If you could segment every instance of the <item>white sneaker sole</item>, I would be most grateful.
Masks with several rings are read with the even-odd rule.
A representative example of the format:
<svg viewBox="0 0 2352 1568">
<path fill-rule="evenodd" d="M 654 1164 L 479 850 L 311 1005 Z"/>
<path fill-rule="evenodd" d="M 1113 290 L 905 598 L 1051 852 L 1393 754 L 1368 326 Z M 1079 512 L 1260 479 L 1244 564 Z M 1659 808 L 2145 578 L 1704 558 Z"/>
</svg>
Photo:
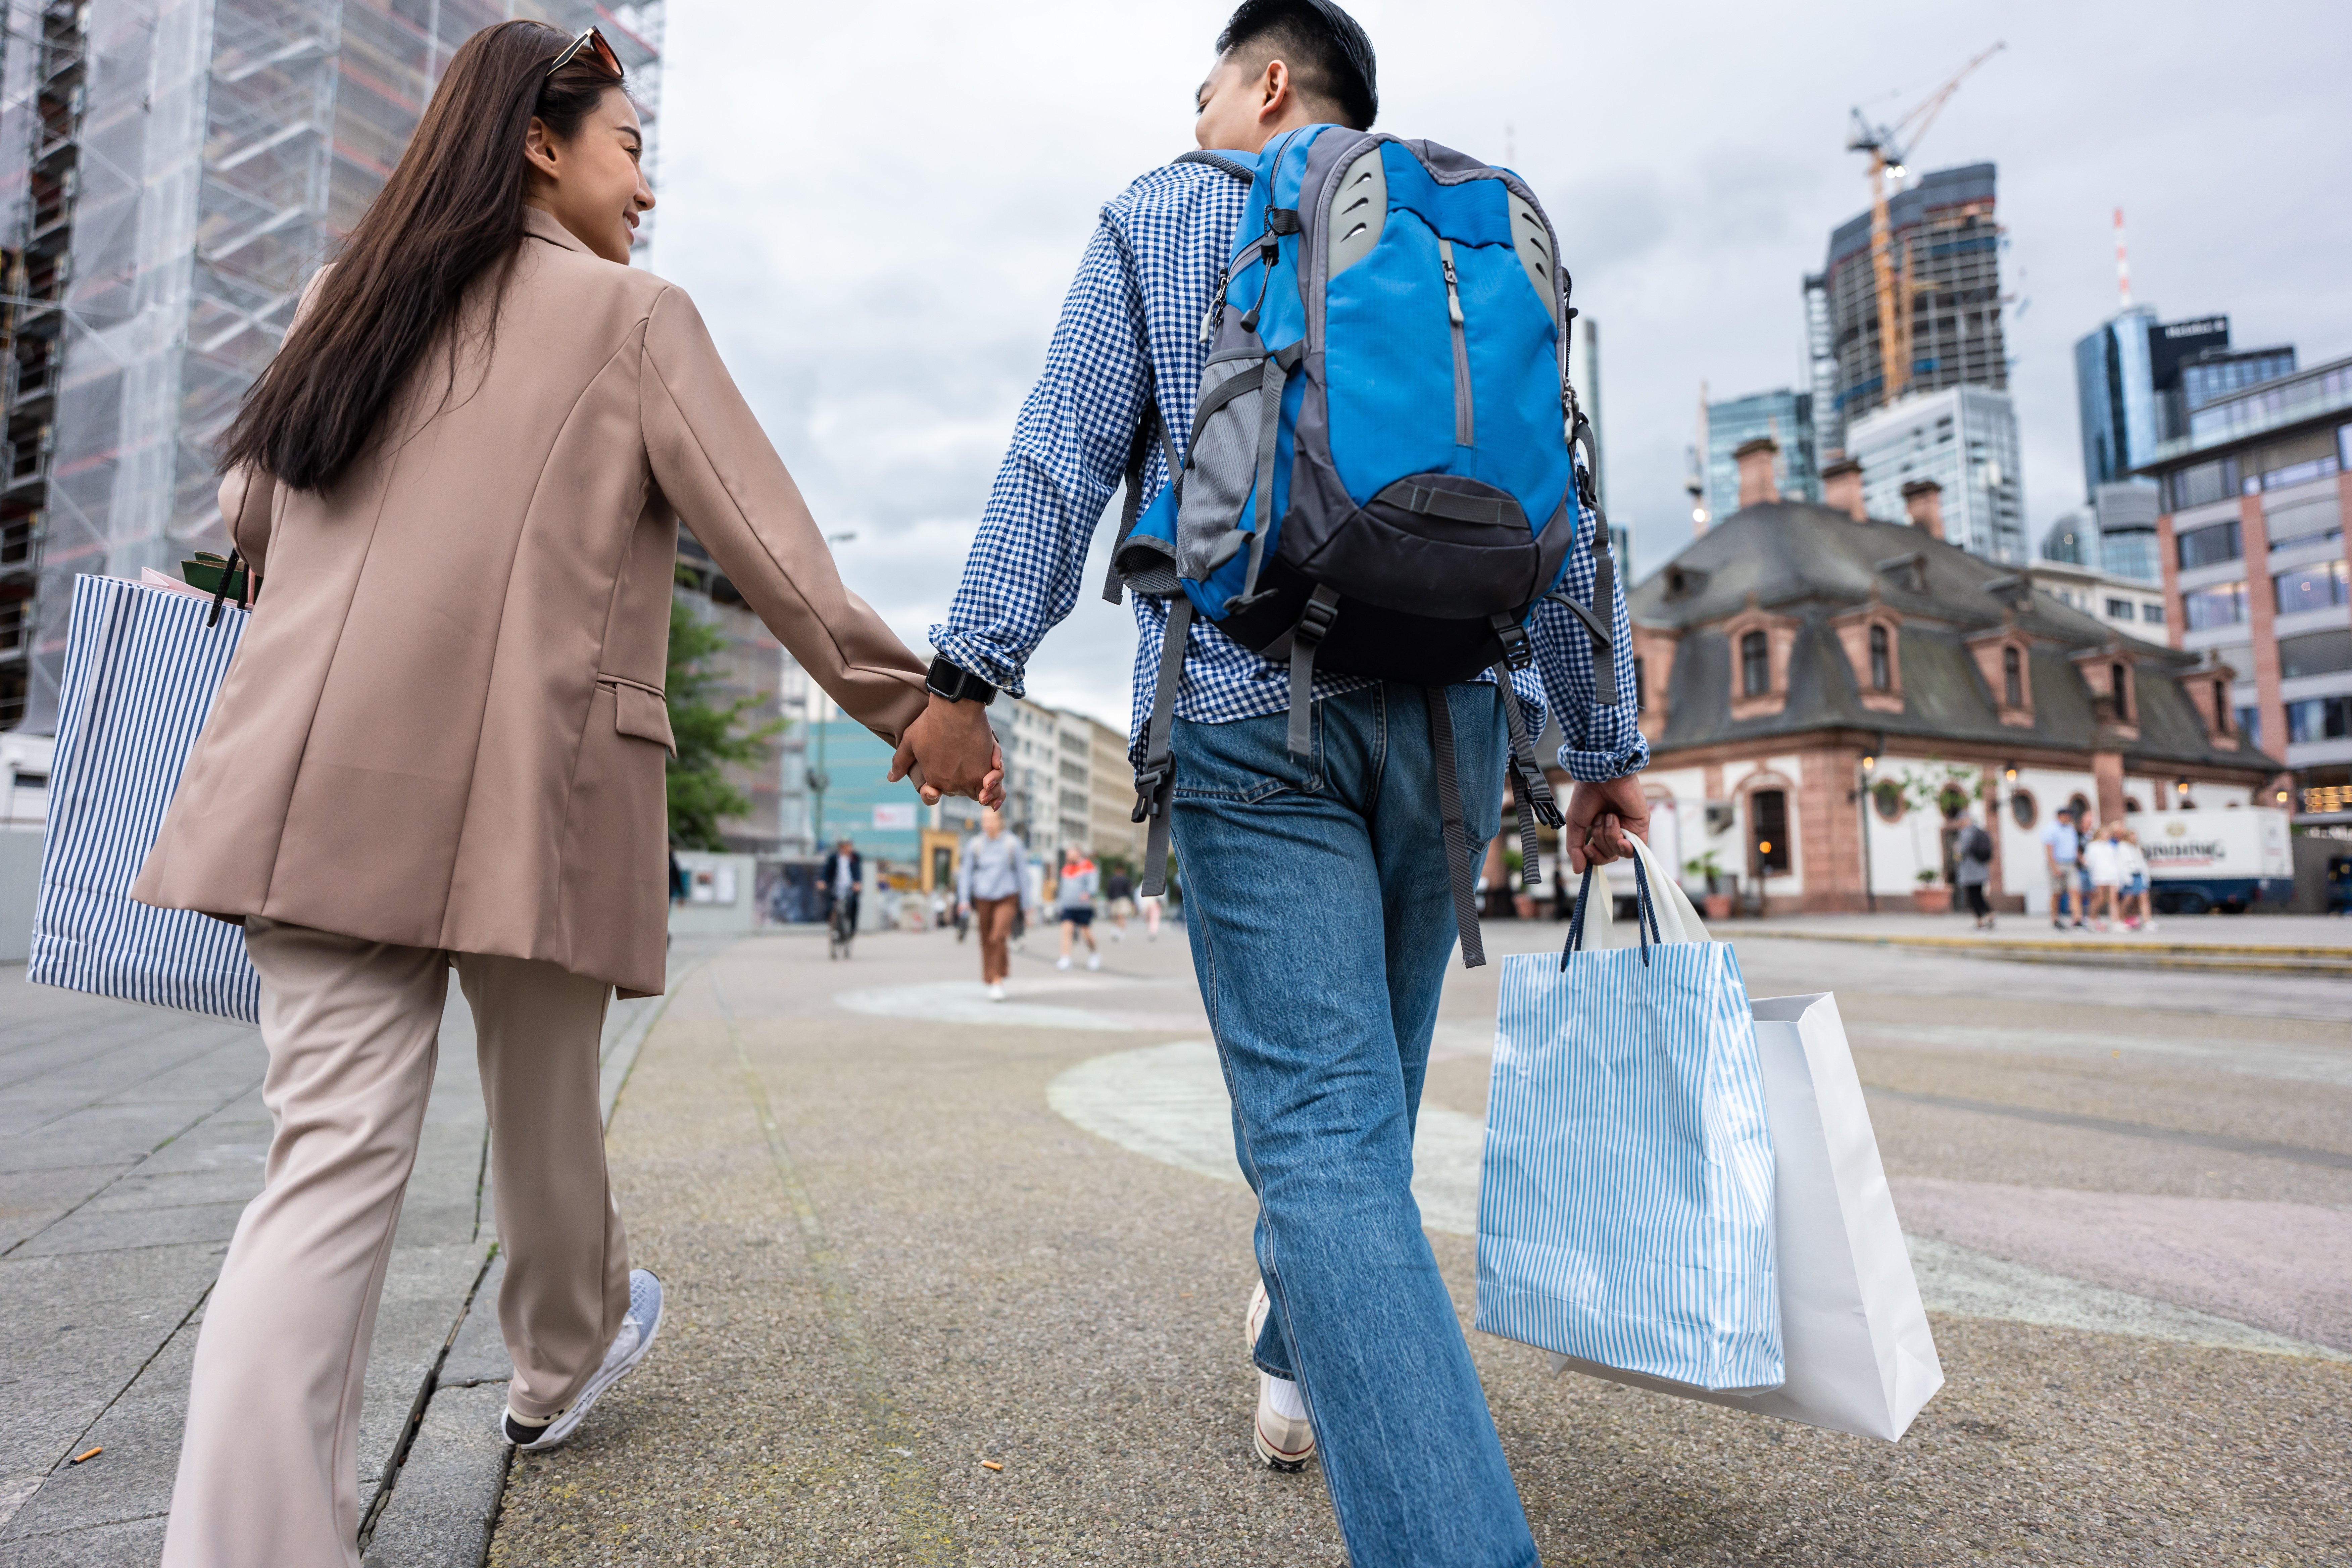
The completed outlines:
<svg viewBox="0 0 2352 1568">
<path fill-rule="evenodd" d="M 1253 1446 L 1261 1462 L 1271 1470 L 1286 1473 L 1300 1471 L 1314 1455 L 1316 1444 L 1310 1425 L 1303 1421 L 1293 1422 L 1267 1410 L 1264 1384 L 1268 1374 L 1260 1370 L 1261 1388 L 1258 1407 L 1253 1418 Z M 1246 1346 L 1254 1357 L 1255 1348 L 1271 1303 L 1261 1279 L 1255 1287 L 1245 1322 Z M 1269 1417 L 1285 1428 L 1296 1426 L 1297 1431 L 1284 1433 L 1295 1442 L 1303 1437 L 1303 1446 L 1286 1448 L 1266 1435 Z"/>
<path fill-rule="evenodd" d="M 609 1389 L 641 1363 L 658 1336 L 667 1316 L 667 1291 L 651 1326 L 641 1331 L 639 1342 L 631 1353 L 617 1363 L 601 1366 L 572 1405 L 551 1421 L 533 1442 L 515 1445 L 517 1453 L 541 1453 L 562 1446 L 574 1433 L 593 1405 Z M 500 1424 L 500 1436 L 505 1436 L 503 1419 Z"/>
</svg>

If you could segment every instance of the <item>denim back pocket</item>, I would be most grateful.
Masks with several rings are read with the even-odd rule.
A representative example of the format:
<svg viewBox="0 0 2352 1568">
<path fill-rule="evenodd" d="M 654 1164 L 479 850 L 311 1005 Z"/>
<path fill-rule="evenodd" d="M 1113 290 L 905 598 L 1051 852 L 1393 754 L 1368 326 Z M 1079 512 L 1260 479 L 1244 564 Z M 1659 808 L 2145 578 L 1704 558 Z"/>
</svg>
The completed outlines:
<svg viewBox="0 0 2352 1568">
<path fill-rule="evenodd" d="M 1177 719 L 1171 737 L 1171 749 L 1176 763 L 1173 795 L 1179 799 L 1254 804 L 1286 792 L 1318 793 L 1323 785 L 1320 774 L 1322 724 L 1319 711 L 1314 719 L 1314 756 L 1304 760 L 1292 756 L 1287 748 L 1288 715 L 1283 712 L 1217 724 Z"/>
</svg>

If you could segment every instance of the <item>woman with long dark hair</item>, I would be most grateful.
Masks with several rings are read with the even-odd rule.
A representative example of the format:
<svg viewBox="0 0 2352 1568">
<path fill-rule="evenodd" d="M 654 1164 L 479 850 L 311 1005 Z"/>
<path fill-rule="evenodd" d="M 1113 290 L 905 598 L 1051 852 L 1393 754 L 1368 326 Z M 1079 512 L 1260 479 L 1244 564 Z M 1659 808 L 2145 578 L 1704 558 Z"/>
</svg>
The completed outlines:
<svg viewBox="0 0 2352 1568">
<path fill-rule="evenodd" d="M 663 990 L 667 889 L 664 760 L 672 744 L 663 689 L 679 513 L 764 622 L 843 709 L 889 740 L 924 735 L 924 667 L 840 581 L 819 531 L 682 291 L 627 265 L 632 231 L 654 200 L 637 167 L 642 138 L 618 60 L 602 37 L 514 21 L 477 33 L 456 55 L 398 168 L 306 300 L 225 441 L 224 521 L 261 584 L 251 620 L 136 889 L 144 901 L 242 921 L 260 981 L 266 1100 L 275 1121 L 264 1191 L 244 1212 L 201 1330 L 164 1563 L 181 1568 L 357 1563 L 355 1440 L 375 1308 L 422 1123 L 451 967 L 475 1012 L 504 1277 L 499 1318 L 515 1365 L 503 1430 L 520 1447 L 552 1447 L 644 1353 L 662 1324 L 659 1281 L 631 1268 L 603 1155 L 598 1043 L 608 998 Z M 931 745 L 929 783 L 978 791 L 992 760 Z"/>
</svg>

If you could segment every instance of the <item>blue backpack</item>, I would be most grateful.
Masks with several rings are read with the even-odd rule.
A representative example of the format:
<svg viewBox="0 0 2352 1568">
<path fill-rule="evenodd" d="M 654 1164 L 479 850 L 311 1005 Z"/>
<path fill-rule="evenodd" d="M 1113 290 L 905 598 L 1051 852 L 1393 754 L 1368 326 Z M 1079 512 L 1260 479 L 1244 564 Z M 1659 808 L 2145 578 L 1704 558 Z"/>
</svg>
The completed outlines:
<svg viewBox="0 0 2352 1568">
<path fill-rule="evenodd" d="M 1198 616 L 1290 671 L 1289 751 L 1310 753 L 1310 690 L 1316 668 L 1428 687 L 1433 746 L 1465 964 L 1483 963 L 1444 688 L 1494 668 L 1507 719 L 1527 881 L 1537 881 L 1536 823 L 1563 820 L 1509 691 L 1508 671 L 1532 659 L 1526 623 L 1559 585 L 1578 525 L 1577 495 L 1591 507 L 1592 438 L 1566 374 L 1569 279 L 1558 263 L 1557 235 L 1519 177 L 1431 142 L 1318 124 L 1277 137 L 1250 166 L 1231 154 L 1189 153 L 1252 184 L 1236 242 L 1202 332 L 1209 350 L 1181 464 L 1153 401 L 1130 460 L 1129 495 L 1105 596 L 1117 600 L 1120 585 L 1171 603 L 1133 816 L 1150 824 L 1144 893 L 1164 888 L 1172 701 L 1192 619 Z M 1616 700 L 1608 633 L 1614 576 L 1602 526 L 1594 605 L 1567 602 L 1594 637 L 1602 702 Z M 1174 479 L 1139 517 L 1141 461 L 1156 429 Z"/>
</svg>

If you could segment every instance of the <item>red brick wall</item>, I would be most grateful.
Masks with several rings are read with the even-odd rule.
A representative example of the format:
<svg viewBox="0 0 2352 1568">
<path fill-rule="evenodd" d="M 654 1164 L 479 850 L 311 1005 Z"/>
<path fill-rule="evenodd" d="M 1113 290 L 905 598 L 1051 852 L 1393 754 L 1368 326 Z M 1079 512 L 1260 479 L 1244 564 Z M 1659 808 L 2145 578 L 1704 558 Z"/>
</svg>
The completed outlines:
<svg viewBox="0 0 2352 1568">
<path fill-rule="evenodd" d="M 1806 889 L 1799 905 L 1804 912 L 1855 912 L 1866 909 L 1859 804 L 1847 796 L 1858 787 L 1860 752 L 1852 749 L 1833 748 L 1801 752 L 1801 777 L 1797 795 L 1799 868 Z"/>
<path fill-rule="evenodd" d="M 2241 497 L 2242 535 L 2252 647 L 2263 749 L 2273 756 L 2284 755 L 2287 732 L 2281 687 L 2282 668 L 2275 630 L 2276 605 L 2268 563 L 2267 529 L 2261 495 Z"/>
</svg>

